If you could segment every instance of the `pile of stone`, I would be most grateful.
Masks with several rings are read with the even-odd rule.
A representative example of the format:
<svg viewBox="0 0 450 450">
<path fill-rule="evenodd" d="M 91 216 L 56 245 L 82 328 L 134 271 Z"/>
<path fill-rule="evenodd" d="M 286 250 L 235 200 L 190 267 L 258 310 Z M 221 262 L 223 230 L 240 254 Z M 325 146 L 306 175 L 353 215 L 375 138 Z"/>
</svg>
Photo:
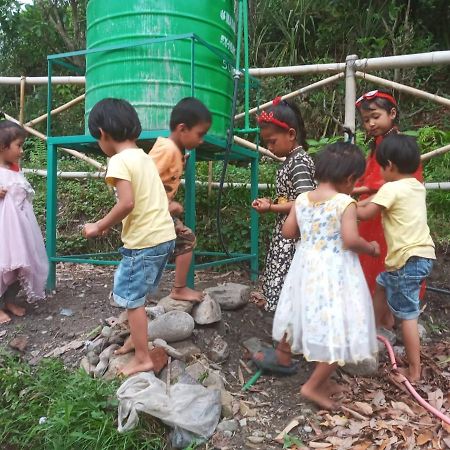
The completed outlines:
<svg viewBox="0 0 450 450">
<path fill-rule="evenodd" d="M 225 380 L 221 373 L 219 363 L 226 361 L 230 353 L 227 342 L 217 333 L 208 343 L 203 343 L 206 350 L 204 354 L 192 340 L 194 329 L 222 321 L 222 310 L 232 310 L 240 308 L 248 303 L 250 288 L 244 285 L 232 283 L 225 284 L 206 289 L 204 300 L 200 303 L 175 300 L 169 297 L 165 297 L 159 301 L 157 305 L 145 308 L 149 319 L 149 349 L 159 348 L 164 350 L 168 356 L 168 365 L 157 376 L 164 381 L 173 384 L 186 375 L 209 389 L 220 389 L 222 399 L 222 417 L 233 417 L 233 397 L 225 388 Z M 129 335 L 126 310 L 116 318 L 108 318 L 109 326 L 105 326 L 94 340 L 87 342 L 84 356 L 80 365 L 89 374 L 98 378 L 111 379 L 117 376 L 119 370 L 129 362 L 133 356 L 133 352 L 123 355 L 114 355 L 115 350 L 121 346 Z"/>
</svg>

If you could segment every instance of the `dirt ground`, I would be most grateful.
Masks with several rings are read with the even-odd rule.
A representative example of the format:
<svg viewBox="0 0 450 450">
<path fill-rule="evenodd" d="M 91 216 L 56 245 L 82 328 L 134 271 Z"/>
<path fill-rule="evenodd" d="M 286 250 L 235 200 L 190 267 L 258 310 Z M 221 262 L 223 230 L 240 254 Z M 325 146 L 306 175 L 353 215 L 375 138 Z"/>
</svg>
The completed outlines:
<svg viewBox="0 0 450 450">
<path fill-rule="evenodd" d="M 295 376 L 280 378 L 263 375 L 250 393 L 241 393 L 242 375 L 246 382 L 251 376 L 240 362 L 246 355 L 241 343 L 251 336 L 271 344 L 271 326 L 273 315 L 262 311 L 251 303 L 239 311 L 223 311 L 223 319 L 220 325 L 197 327 L 192 341 L 203 350 L 209 338 L 214 333 L 220 333 L 230 346 L 231 356 L 221 367 L 227 381 L 226 388 L 249 409 L 236 415 L 242 424 L 232 438 L 217 434 L 207 448 L 250 449 L 277 449 L 283 447 L 272 440 L 295 417 L 300 424 L 289 433 L 307 445 L 314 441 L 320 443 L 334 434 L 338 435 L 343 425 L 336 417 L 319 411 L 299 396 L 299 388 L 310 373 L 311 365 L 301 360 L 300 370 Z M 87 340 L 91 332 L 111 316 L 118 316 L 120 309 L 110 306 L 108 298 L 112 283 L 113 268 L 95 266 L 60 264 L 58 268 L 58 286 L 55 294 L 39 305 L 27 305 L 27 315 L 22 318 L 15 318 L 8 324 L 0 326 L 0 347 L 9 348 L 9 344 L 16 336 L 25 336 L 28 342 L 22 356 L 33 365 L 53 349 L 75 340 Z M 421 407 L 413 407 L 409 395 L 402 392 L 386 375 L 387 359 L 382 355 L 380 373 L 370 379 L 350 377 L 344 374 L 339 375 L 341 384 L 349 386 L 351 392 L 344 402 L 353 411 L 365 412 L 359 415 L 346 412 L 342 419 L 363 423 L 363 419 L 372 420 L 382 419 L 391 425 L 386 428 L 374 422 L 353 434 L 353 441 L 333 441 L 333 447 L 313 446 L 309 448 L 370 448 L 370 442 L 381 442 L 376 448 L 447 448 L 434 446 L 432 438 L 425 440 L 423 446 L 399 446 L 405 424 L 403 414 L 394 411 L 401 408 L 398 402 L 409 405 L 419 426 L 410 425 L 416 439 L 431 431 L 433 436 L 445 437 L 437 419 L 433 420 Z M 443 392 L 442 408 L 449 410 L 450 350 L 450 297 L 427 291 L 426 307 L 421 320 L 427 330 L 428 339 L 423 348 L 426 382 L 421 391 L 423 396 Z M 196 274 L 196 287 L 201 288 L 215 286 L 226 281 L 251 284 L 245 274 L 237 272 L 218 273 L 203 271 Z M 450 249 L 442 249 L 428 284 L 450 290 Z M 68 367 L 77 367 L 82 356 L 82 349 L 65 352 L 61 357 Z M 174 274 L 167 270 L 155 301 L 168 294 Z M 380 391 L 384 392 L 385 403 L 377 409 L 373 405 Z M 357 401 L 372 405 L 372 411 L 363 406 L 353 407 Z M 350 428 L 355 425 L 346 421 L 346 426 Z M 72 313 L 68 317 L 60 313 Z"/>
</svg>

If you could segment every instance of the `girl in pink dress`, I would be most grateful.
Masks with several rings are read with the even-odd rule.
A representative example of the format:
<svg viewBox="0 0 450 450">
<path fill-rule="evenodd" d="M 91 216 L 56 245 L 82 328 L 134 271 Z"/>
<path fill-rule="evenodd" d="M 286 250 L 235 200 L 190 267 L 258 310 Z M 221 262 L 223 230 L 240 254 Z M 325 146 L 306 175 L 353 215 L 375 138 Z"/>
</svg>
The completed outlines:
<svg viewBox="0 0 450 450">
<path fill-rule="evenodd" d="M 0 323 L 5 323 L 11 320 L 8 312 L 19 317 L 25 315 L 25 309 L 17 305 L 16 298 L 21 287 L 24 291 L 29 302 L 45 298 L 45 286 L 48 273 L 48 262 L 42 234 L 33 211 L 32 200 L 35 192 L 22 173 L 16 169 L 23 152 L 23 145 L 26 135 L 25 130 L 13 122 L 5 120 L 0 122 L 0 259 L 0 307 Z"/>
</svg>

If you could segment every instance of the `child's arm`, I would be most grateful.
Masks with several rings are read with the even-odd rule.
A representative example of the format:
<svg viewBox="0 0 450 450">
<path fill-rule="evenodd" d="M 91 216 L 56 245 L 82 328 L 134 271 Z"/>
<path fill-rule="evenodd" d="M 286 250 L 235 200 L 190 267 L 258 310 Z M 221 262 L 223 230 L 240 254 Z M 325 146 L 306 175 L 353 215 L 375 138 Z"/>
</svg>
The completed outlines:
<svg viewBox="0 0 450 450">
<path fill-rule="evenodd" d="M 184 209 L 182 205 L 178 202 L 173 200 L 169 202 L 169 212 L 172 217 L 178 217 L 182 215 L 184 211 Z"/>
<path fill-rule="evenodd" d="M 367 194 L 371 192 L 370 188 L 366 186 L 361 186 L 359 187 L 355 187 L 352 192 L 352 195 L 356 195 Z"/>
<path fill-rule="evenodd" d="M 252 206 L 256 211 L 260 213 L 271 212 L 282 214 L 289 214 L 291 208 L 294 203 L 293 201 L 284 203 L 276 204 L 272 203 L 271 199 L 264 198 L 260 198 L 252 201 Z"/>
<path fill-rule="evenodd" d="M 116 186 L 118 200 L 116 204 L 106 216 L 95 223 L 89 223 L 84 226 L 83 235 L 88 238 L 105 234 L 109 228 L 121 222 L 134 208 L 134 194 L 131 183 L 128 180 L 116 179 L 115 188 Z"/>
<path fill-rule="evenodd" d="M 378 215 L 382 212 L 383 208 L 383 207 L 377 204 L 370 201 L 370 202 L 367 203 L 363 202 L 358 203 L 357 210 L 357 219 L 360 220 L 369 220 Z"/>
<path fill-rule="evenodd" d="M 300 237 L 300 233 L 298 225 L 296 216 L 296 212 L 294 204 L 296 202 L 289 202 L 292 206 L 290 210 L 289 214 L 284 223 L 282 229 L 282 234 L 284 238 L 289 239 L 297 239 Z M 283 204 L 284 207 L 287 204 Z"/>
<path fill-rule="evenodd" d="M 343 242 L 345 248 L 357 253 L 365 253 L 375 257 L 380 255 L 380 248 L 378 243 L 374 241 L 368 242 L 359 235 L 357 224 L 357 216 L 356 205 L 352 202 L 345 210 L 341 219 L 341 235 Z"/>
</svg>

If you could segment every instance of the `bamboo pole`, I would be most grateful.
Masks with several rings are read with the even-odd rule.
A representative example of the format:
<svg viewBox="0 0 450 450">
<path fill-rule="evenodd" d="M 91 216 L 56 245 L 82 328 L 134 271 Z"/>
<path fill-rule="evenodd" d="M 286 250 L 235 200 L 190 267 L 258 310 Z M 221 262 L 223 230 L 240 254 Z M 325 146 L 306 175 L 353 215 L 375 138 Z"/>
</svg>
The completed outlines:
<svg viewBox="0 0 450 450">
<path fill-rule="evenodd" d="M 52 84 L 70 84 L 85 85 L 85 76 L 55 76 L 51 78 Z M 43 76 L 41 77 L 26 77 L 25 84 L 32 85 L 48 85 L 48 76 Z M 0 85 L 20 85 L 21 81 L 21 77 L 0 77 Z"/>
<path fill-rule="evenodd" d="M 429 152 L 422 155 L 421 156 L 421 161 L 427 161 L 432 158 L 446 153 L 450 151 L 450 144 L 445 146 L 434 150 Z"/>
<path fill-rule="evenodd" d="M 22 76 L 20 80 L 20 86 L 19 115 L 19 120 L 20 124 L 23 124 L 24 120 L 25 99 L 25 87 L 26 77 Z"/>
<path fill-rule="evenodd" d="M 281 99 L 284 100 L 292 98 L 306 93 L 313 90 L 335 82 L 344 77 L 344 73 L 340 73 L 311 84 L 282 96 Z M 255 107 L 249 110 L 249 114 L 257 113 L 257 111 L 265 109 L 273 104 L 273 100 L 270 101 L 263 104 L 258 107 Z M 235 116 L 235 120 L 239 119 L 245 115 L 245 113 L 240 113 Z"/>
<path fill-rule="evenodd" d="M 97 169 L 106 170 L 106 167 L 92 158 L 90 158 L 82 153 L 74 150 L 62 147 L 58 147 L 63 151 L 97 168 Z M 37 137 L 42 140 L 47 141 L 47 136 L 28 126 L 23 125 L 23 127 L 28 133 Z M 14 122 L 20 124 L 18 120 L 7 114 L 3 113 L 6 119 Z"/>
<path fill-rule="evenodd" d="M 407 85 L 402 84 L 379 77 L 368 74 L 361 72 L 356 72 L 357 77 L 379 85 L 398 90 L 398 91 L 431 101 L 445 106 L 450 107 L 450 99 L 445 98 Z"/>
<path fill-rule="evenodd" d="M 348 55 L 346 58 L 345 85 L 345 113 L 344 128 L 346 141 L 354 142 L 354 138 L 356 123 L 356 113 L 355 109 L 356 93 L 355 64 L 356 59 L 357 61 L 357 55 Z"/>
<path fill-rule="evenodd" d="M 79 103 L 85 99 L 85 94 L 83 94 L 78 97 L 77 97 L 66 103 L 58 107 L 51 111 L 52 116 L 57 114 L 63 111 L 68 109 L 74 105 Z M 32 127 L 41 122 L 47 119 L 48 114 L 46 113 L 24 124 L 28 126 Z"/>
<path fill-rule="evenodd" d="M 267 149 L 263 147 L 259 146 L 251 142 L 237 136 L 234 136 L 234 142 L 237 144 L 247 148 L 253 150 L 257 151 L 264 155 L 269 157 L 274 160 L 282 162 L 286 159 L 278 157 L 271 152 Z"/>
<path fill-rule="evenodd" d="M 58 177 L 68 179 L 81 179 L 102 178 L 105 176 L 105 172 L 70 172 L 58 171 L 57 174 Z M 21 168 L 24 173 L 37 175 L 47 177 L 47 170 L 43 169 L 39 169 Z"/>
</svg>

